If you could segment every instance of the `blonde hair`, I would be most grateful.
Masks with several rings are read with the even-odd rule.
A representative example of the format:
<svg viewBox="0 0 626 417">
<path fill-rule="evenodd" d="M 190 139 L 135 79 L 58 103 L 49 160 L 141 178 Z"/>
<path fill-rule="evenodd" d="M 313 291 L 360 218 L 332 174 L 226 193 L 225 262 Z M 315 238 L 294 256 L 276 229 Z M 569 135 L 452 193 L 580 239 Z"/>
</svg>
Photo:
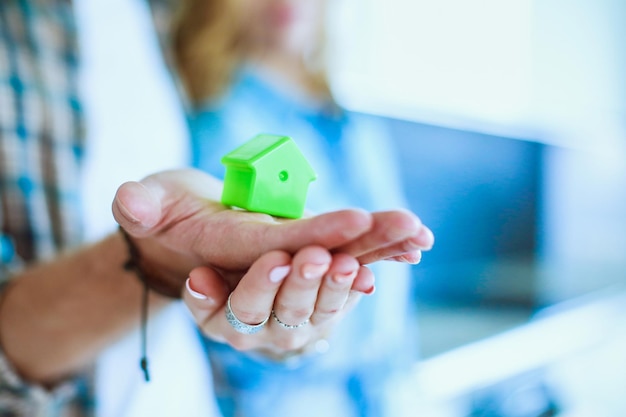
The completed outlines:
<svg viewBox="0 0 626 417">
<path fill-rule="evenodd" d="M 179 4 L 172 28 L 173 58 L 185 89 L 192 103 L 196 105 L 203 101 L 215 98 L 224 93 L 231 83 L 235 72 L 245 59 L 250 49 L 249 41 L 245 35 L 242 6 L 238 0 L 179 0 Z M 309 79 L 309 87 L 318 94 L 332 99 L 325 64 L 325 35 L 322 30 L 316 50 L 307 58 L 305 63 Z"/>
</svg>

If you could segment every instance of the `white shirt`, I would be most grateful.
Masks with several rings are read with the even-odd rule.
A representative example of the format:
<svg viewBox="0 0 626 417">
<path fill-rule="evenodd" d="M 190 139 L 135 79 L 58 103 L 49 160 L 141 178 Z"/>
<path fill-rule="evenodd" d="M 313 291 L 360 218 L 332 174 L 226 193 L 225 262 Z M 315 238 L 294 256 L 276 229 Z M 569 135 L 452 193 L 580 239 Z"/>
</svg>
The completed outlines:
<svg viewBox="0 0 626 417">
<path fill-rule="evenodd" d="M 111 205 L 117 188 L 125 181 L 138 180 L 153 172 L 187 165 L 189 149 L 186 124 L 178 96 L 161 57 L 147 4 L 140 0 L 75 0 L 83 63 L 81 77 L 87 126 L 86 169 L 83 183 L 86 237 L 93 241 L 115 230 L 116 225 L 111 212 Z M 210 417 L 219 415 L 212 394 L 213 390 L 208 365 L 185 306 L 179 302 L 149 320 L 148 355 L 152 381 L 145 384 L 139 367 L 140 343 L 138 331 L 133 332 L 105 351 L 96 365 L 96 415 L 100 417 L 187 416 Z M 136 316 L 139 322 L 139 299 Z"/>
</svg>

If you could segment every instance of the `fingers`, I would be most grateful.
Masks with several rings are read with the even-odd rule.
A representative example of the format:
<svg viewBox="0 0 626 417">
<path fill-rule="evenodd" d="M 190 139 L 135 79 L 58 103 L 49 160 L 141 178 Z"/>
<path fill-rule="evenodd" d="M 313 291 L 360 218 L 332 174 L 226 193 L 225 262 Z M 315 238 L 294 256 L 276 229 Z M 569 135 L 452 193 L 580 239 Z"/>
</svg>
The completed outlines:
<svg viewBox="0 0 626 417">
<path fill-rule="evenodd" d="M 250 270 L 242 279 L 239 286 L 233 292 L 231 300 L 232 311 L 238 319 L 245 323 L 254 324 L 262 322 L 270 315 L 275 298 L 281 286 L 282 282 L 292 270 L 290 263 L 291 259 L 287 253 L 279 251 L 273 251 L 260 258 L 258 262 L 253 265 Z"/>
<path fill-rule="evenodd" d="M 311 322 L 316 324 L 320 324 L 333 319 L 344 307 L 348 299 L 356 277 L 360 270 L 360 266 L 354 258 L 344 254 L 338 254 L 333 257 L 333 262 L 320 287 L 313 313 L 310 318 Z"/>
<path fill-rule="evenodd" d="M 224 305 L 230 291 L 220 275 L 210 268 L 204 266 L 193 269 L 190 273 L 182 293 L 182 297 L 195 319 L 197 323 L 204 323 Z"/>
<path fill-rule="evenodd" d="M 293 257 L 293 270 L 280 289 L 273 307 L 276 317 L 280 318 L 280 322 L 286 325 L 295 326 L 309 320 L 314 310 L 321 282 L 326 273 L 329 269 L 332 258 L 328 251 L 320 247 L 315 246 L 305 248 Z"/>
<path fill-rule="evenodd" d="M 114 199 L 112 207 L 114 218 L 124 229 L 135 235 L 139 234 L 144 229 L 153 227 L 161 218 L 161 206 L 159 198 L 155 191 L 138 182 L 128 182 L 123 184 L 118 190 Z"/>
<path fill-rule="evenodd" d="M 432 247 L 434 239 L 432 232 L 426 227 L 422 226 L 415 236 L 412 236 L 399 242 L 393 243 L 387 246 L 372 250 L 358 257 L 359 261 L 364 264 L 369 264 L 379 260 L 388 259 L 413 264 L 419 263 L 422 255 L 421 250 Z"/>
<path fill-rule="evenodd" d="M 345 314 L 358 299 L 359 292 L 373 291 L 373 276 L 366 267 L 362 267 L 355 258 L 346 254 L 331 254 L 328 250 L 319 246 L 309 246 L 297 252 L 292 258 L 285 251 L 273 251 L 263 256 L 252 265 L 231 294 L 229 307 L 236 320 L 243 323 L 243 329 L 253 327 L 268 320 L 257 333 L 247 334 L 235 330 L 232 317 L 227 321 L 225 305 L 229 290 L 225 284 L 216 282 L 222 278 L 211 269 L 203 267 L 194 269 L 190 275 L 183 297 L 193 315 L 205 334 L 216 340 L 227 343 L 239 350 L 262 349 L 273 352 L 287 352 L 299 349 L 327 333 L 330 326 Z"/>
<path fill-rule="evenodd" d="M 274 300 L 281 283 L 291 270 L 290 257 L 286 252 L 274 251 L 266 254 L 253 264 L 231 296 L 231 304 L 232 312 L 241 322 L 252 325 L 260 323 L 269 317 Z M 205 267 L 198 267 L 191 272 L 187 287 L 183 293 L 183 298 L 197 322 L 206 334 L 219 341 L 230 341 L 236 348 L 247 349 L 238 340 L 243 340 L 226 321 L 224 307 L 230 292 L 230 288 L 222 277 L 209 268 Z M 236 337 L 237 341 L 229 340 L 227 336 Z M 217 286 L 221 290 L 214 290 Z"/>
<path fill-rule="evenodd" d="M 270 244 L 292 253 L 303 247 L 302 241 L 307 242 L 304 246 L 313 245 L 318 245 L 328 249 L 332 249 L 344 245 L 367 232 L 372 228 L 373 220 L 371 213 L 358 209 L 345 209 L 308 218 L 287 221 L 271 228 L 266 236 Z"/>
<path fill-rule="evenodd" d="M 163 228 L 169 227 L 173 221 L 180 220 L 198 211 L 209 202 L 219 202 L 222 187 L 222 183 L 213 177 L 197 170 L 191 169 L 182 169 L 162 172 L 148 176 L 139 182 L 130 181 L 121 185 L 117 191 L 112 206 L 112 211 L 117 222 L 132 235 L 138 237 L 143 237 L 154 234 Z"/>
<path fill-rule="evenodd" d="M 421 250 L 426 250 L 431 248 L 434 242 L 433 234 L 427 227 L 423 225 L 417 216 L 407 210 L 392 210 L 394 211 L 378 212 L 373 214 L 373 224 L 371 230 L 349 243 L 338 248 L 337 250 L 355 256 L 363 265 L 386 259 L 390 259 L 417 264 L 421 258 Z"/>
<path fill-rule="evenodd" d="M 212 257 L 218 266 L 231 269 L 245 269 L 265 252 L 273 250 L 280 250 L 294 254 L 304 247 L 316 245 L 329 249 L 337 248 L 364 234 L 371 228 L 372 218 L 370 213 L 355 209 L 349 209 L 327 213 L 313 217 L 294 220 L 277 220 L 267 215 L 229 210 L 221 214 L 222 223 L 206 229 L 210 232 L 211 239 L 204 248 L 210 247 L 212 251 L 206 255 Z"/>
<path fill-rule="evenodd" d="M 353 283 L 352 288 L 353 291 L 367 295 L 374 293 L 375 289 L 375 278 L 373 273 L 368 267 L 364 266 L 360 266 L 358 273 Z"/>
</svg>

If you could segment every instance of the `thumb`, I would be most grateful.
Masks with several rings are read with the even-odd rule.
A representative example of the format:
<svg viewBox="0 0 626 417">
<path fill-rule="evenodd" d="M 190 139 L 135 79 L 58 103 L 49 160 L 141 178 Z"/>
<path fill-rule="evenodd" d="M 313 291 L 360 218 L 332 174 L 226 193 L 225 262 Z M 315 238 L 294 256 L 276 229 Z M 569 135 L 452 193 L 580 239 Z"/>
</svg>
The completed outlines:
<svg viewBox="0 0 626 417">
<path fill-rule="evenodd" d="M 180 169 L 164 171 L 150 175 L 139 182 L 132 181 L 122 184 L 118 189 L 113 202 L 112 208 L 115 219 L 122 227 L 135 237 L 146 237 L 163 228 L 176 219 L 184 218 L 206 206 L 207 201 L 219 202 L 222 186 L 221 181 L 197 169 Z"/>
<path fill-rule="evenodd" d="M 162 194 L 158 187 L 148 186 L 143 183 L 131 181 L 123 184 L 117 190 L 112 206 L 113 215 L 118 224 L 131 234 L 138 237 L 148 234 L 149 230 L 159 222 L 162 216 L 161 198 L 160 194 Z"/>
</svg>

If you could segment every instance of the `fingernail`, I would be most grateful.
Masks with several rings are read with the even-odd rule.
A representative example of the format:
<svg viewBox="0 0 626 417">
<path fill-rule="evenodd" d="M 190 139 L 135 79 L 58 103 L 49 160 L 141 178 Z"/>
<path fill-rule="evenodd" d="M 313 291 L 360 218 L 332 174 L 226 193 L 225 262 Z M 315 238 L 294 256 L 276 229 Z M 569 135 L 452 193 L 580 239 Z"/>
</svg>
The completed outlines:
<svg viewBox="0 0 626 417">
<path fill-rule="evenodd" d="M 332 278 L 335 282 L 340 283 L 345 283 L 352 280 L 356 277 L 357 273 L 357 271 L 353 271 L 349 273 L 337 273 L 333 275 L 332 274 Z"/>
<path fill-rule="evenodd" d="M 375 287 L 373 284 L 370 288 L 362 292 L 366 295 L 370 295 L 374 293 L 375 291 Z"/>
<path fill-rule="evenodd" d="M 302 275 L 305 279 L 312 279 L 321 278 L 328 269 L 329 265 L 327 264 L 313 264 L 309 263 L 303 265 L 301 269 Z"/>
<path fill-rule="evenodd" d="M 400 259 L 407 263 L 415 265 L 420 263 L 421 259 L 421 251 L 415 251 L 413 252 L 407 253 L 401 256 Z"/>
<path fill-rule="evenodd" d="M 140 220 L 124 205 L 120 202 L 119 201 L 115 201 L 116 207 L 120 210 L 121 214 L 133 223 L 136 224 L 140 222 Z"/>
<path fill-rule="evenodd" d="M 276 283 L 281 281 L 287 276 L 291 269 L 290 265 L 286 265 L 282 266 L 276 267 L 270 271 L 269 276 L 270 281 Z"/>
<path fill-rule="evenodd" d="M 423 226 L 420 231 L 418 235 L 418 238 L 423 242 L 427 242 L 427 248 L 431 248 L 433 245 L 434 239 L 434 235 L 432 231 L 428 228 L 424 226 Z"/>
<path fill-rule="evenodd" d="M 188 278 L 185 283 L 187 291 L 195 298 L 201 300 L 208 300 L 208 298 L 207 296 L 192 289 L 190 285 L 190 278 Z"/>
</svg>

